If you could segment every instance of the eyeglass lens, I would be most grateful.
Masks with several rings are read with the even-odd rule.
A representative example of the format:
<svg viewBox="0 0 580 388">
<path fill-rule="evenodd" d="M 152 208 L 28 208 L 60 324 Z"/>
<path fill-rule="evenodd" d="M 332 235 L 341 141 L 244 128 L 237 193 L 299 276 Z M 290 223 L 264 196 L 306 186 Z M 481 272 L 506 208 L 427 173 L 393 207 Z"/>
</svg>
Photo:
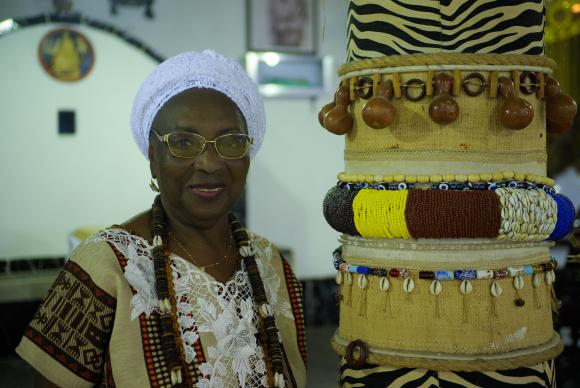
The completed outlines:
<svg viewBox="0 0 580 388">
<path fill-rule="evenodd" d="M 199 155 L 203 150 L 204 145 L 206 141 L 203 137 L 197 134 L 181 132 L 176 133 L 171 133 L 168 138 L 168 143 L 171 150 L 176 156 L 183 157 L 194 157 Z M 249 139 L 246 135 L 240 134 L 226 134 L 215 139 L 215 145 L 218 153 L 221 157 L 231 159 L 241 158 L 246 155 L 249 147 Z"/>
</svg>

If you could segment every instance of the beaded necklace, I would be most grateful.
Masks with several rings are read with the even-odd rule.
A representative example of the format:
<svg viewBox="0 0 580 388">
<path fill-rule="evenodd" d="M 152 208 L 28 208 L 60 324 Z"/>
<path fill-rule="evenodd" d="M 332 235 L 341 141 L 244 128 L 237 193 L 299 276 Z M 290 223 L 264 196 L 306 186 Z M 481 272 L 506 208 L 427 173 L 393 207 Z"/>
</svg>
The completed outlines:
<svg viewBox="0 0 580 388">
<path fill-rule="evenodd" d="M 172 385 L 178 387 L 193 386 L 187 369 L 177 322 L 177 308 L 172 281 L 171 266 L 167 244 L 168 232 L 166 228 L 166 216 L 162 204 L 160 194 L 155 199 L 152 206 L 151 227 L 151 234 L 153 238 L 153 255 L 156 289 L 159 302 L 159 320 L 161 335 L 161 347 L 170 371 Z M 279 340 L 279 333 L 276 325 L 273 308 L 268 302 L 263 283 L 254 257 L 255 253 L 249 242 L 249 237 L 247 232 L 233 215 L 229 213 L 228 218 L 248 277 L 261 322 L 260 327 L 264 342 L 266 363 L 268 367 L 268 380 L 270 386 L 282 388 L 285 384 L 284 371 L 284 358 Z"/>
<path fill-rule="evenodd" d="M 177 238 L 170 232 L 168 232 L 169 237 L 173 239 L 178 245 L 183 252 L 189 257 L 190 261 L 198 267 L 204 272 L 207 270 L 205 269 L 214 267 L 222 263 L 227 261 L 229 257 L 228 254 L 225 254 L 222 259 L 218 260 L 211 264 L 203 266 L 199 264 L 189 252 Z M 228 253 L 231 251 L 233 240 L 233 236 L 230 234 L 228 249 Z"/>
</svg>

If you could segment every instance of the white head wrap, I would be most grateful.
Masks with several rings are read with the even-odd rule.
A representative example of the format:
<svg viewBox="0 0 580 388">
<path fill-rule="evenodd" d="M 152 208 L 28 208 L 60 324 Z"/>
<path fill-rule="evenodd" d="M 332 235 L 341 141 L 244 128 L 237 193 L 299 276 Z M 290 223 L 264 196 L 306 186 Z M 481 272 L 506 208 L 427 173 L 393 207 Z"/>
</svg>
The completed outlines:
<svg viewBox="0 0 580 388">
<path fill-rule="evenodd" d="M 153 121 L 160 109 L 174 96 L 186 90 L 193 88 L 203 88 L 212 89 L 222 93 L 231 99 L 239 108 L 245 119 L 249 136 L 253 137 L 253 143 L 250 148 L 249 154 L 252 159 L 260 148 L 265 132 L 265 116 L 263 102 L 257 87 L 238 63 L 212 50 L 206 50 L 202 52 L 185 52 L 168 59 L 155 68 L 142 84 L 134 100 L 130 124 L 135 142 L 144 156 L 148 159 L 149 135 Z"/>
</svg>

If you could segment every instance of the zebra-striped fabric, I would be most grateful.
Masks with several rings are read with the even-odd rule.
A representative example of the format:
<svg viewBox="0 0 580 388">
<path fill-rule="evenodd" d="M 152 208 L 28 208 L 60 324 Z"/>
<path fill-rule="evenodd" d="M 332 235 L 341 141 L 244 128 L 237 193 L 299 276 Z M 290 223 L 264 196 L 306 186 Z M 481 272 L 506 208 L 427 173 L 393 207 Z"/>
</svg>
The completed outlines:
<svg viewBox="0 0 580 388">
<path fill-rule="evenodd" d="M 345 360 L 341 357 L 340 368 L 340 387 L 345 388 L 357 387 L 378 388 L 388 387 L 393 388 L 429 388 L 433 387 L 452 388 L 474 388 L 478 387 L 491 388 L 513 387 L 524 388 L 555 387 L 555 364 L 553 360 L 548 361 L 529 367 L 524 367 L 510 370 L 487 372 L 440 372 L 422 369 L 398 368 L 366 364 L 362 369 L 353 369 L 348 367 Z"/>
<path fill-rule="evenodd" d="M 544 13 L 544 0 L 386 0 L 350 0 L 347 21 L 347 61 L 351 61 L 383 56 L 422 53 L 493 53 L 542 55 L 544 51 L 543 33 L 545 12 Z"/>
</svg>

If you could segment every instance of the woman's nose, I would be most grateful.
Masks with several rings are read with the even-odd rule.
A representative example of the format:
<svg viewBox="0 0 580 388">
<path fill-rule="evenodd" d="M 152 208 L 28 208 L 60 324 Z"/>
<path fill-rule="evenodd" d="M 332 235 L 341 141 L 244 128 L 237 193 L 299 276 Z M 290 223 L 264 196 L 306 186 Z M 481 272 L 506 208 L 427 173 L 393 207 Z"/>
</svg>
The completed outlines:
<svg viewBox="0 0 580 388">
<path fill-rule="evenodd" d="M 223 160 L 218 154 L 214 143 L 206 143 L 206 146 L 204 150 L 200 155 L 195 158 L 195 167 L 200 170 L 204 171 L 207 173 L 213 173 L 219 170 L 223 167 Z"/>
</svg>

